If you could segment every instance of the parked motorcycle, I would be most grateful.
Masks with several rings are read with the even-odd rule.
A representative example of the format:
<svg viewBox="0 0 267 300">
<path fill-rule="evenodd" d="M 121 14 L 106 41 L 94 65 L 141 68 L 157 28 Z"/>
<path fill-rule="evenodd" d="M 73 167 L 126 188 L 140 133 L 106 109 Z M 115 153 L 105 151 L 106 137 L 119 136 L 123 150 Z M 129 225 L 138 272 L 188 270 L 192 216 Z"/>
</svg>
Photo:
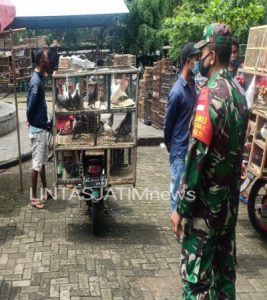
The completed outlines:
<svg viewBox="0 0 267 300">
<path fill-rule="evenodd" d="M 248 171 L 245 177 L 246 177 L 241 186 L 240 191 L 241 193 L 246 190 L 250 190 L 248 199 L 244 201 L 247 205 L 247 209 L 250 222 L 255 230 L 262 236 L 267 237 L 267 177 L 257 177 Z M 247 148 L 247 152 L 250 153 L 251 149 L 251 145 Z M 243 197 L 239 199 L 244 199 Z"/>
<path fill-rule="evenodd" d="M 267 237 L 267 179 L 265 178 L 259 178 L 255 179 L 254 175 L 249 175 L 250 177 L 251 182 L 252 186 L 249 194 L 248 203 L 247 210 L 248 208 L 248 215 L 251 223 L 255 230 L 261 235 L 265 237 Z"/>
<path fill-rule="evenodd" d="M 95 236 L 99 233 L 101 227 L 100 216 L 101 212 L 107 213 L 107 208 L 104 201 L 107 195 L 108 189 L 107 179 L 106 174 L 106 166 L 105 151 L 91 151 L 88 153 L 84 152 L 83 163 L 83 175 L 82 188 L 81 195 L 86 202 L 88 209 L 88 214 L 92 221 L 92 231 Z"/>
</svg>

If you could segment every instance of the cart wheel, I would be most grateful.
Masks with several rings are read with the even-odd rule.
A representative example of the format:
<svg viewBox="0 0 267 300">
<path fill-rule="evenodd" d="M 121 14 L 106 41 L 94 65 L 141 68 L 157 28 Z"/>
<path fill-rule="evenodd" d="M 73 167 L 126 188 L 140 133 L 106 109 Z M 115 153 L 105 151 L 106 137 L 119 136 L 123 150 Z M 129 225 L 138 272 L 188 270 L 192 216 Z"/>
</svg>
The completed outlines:
<svg viewBox="0 0 267 300">
<path fill-rule="evenodd" d="M 248 213 L 250 221 L 255 230 L 260 234 L 265 237 L 267 237 L 267 180 L 263 179 L 258 179 L 255 183 L 252 188 L 249 195 L 248 208 Z"/>
<path fill-rule="evenodd" d="M 92 226 L 92 232 L 94 235 L 98 235 L 100 230 L 100 224 L 99 220 L 100 214 L 100 202 L 92 202 L 91 210 Z"/>
</svg>

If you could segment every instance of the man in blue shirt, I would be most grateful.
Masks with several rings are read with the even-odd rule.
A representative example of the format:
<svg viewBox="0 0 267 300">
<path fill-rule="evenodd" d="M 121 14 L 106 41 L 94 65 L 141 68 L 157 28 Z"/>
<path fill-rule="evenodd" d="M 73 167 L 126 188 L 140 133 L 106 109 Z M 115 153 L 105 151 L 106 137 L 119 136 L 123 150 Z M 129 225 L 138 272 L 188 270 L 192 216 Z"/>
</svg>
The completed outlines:
<svg viewBox="0 0 267 300">
<path fill-rule="evenodd" d="M 169 153 L 170 169 L 171 176 L 170 195 L 171 221 L 174 221 L 177 216 L 177 195 L 180 181 L 185 165 L 185 157 L 188 150 L 189 136 L 190 134 L 189 129 L 190 121 L 192 117 L 197 97 L 194 79 L 194 75 L 199 72 L 199 55 L 200 51 L 194 47 L 194 43 L 192 42 L 185 45 L 181 54 L 182 69 L 177 81 L 176 81 L 169 94 L 168 101 L 167 110 L 165 118 L 164 131 L 164 139 L 166 147 Z"/>
<path fill-rule="evenodd" d="M 45 97 L 45 80 L 44 75 L 48 72 L 49 62 L 47 49 L 40 49 L 36 55 L 36 67 L 32 75 L 29 85 L 29 89 L 27 99 L 27 127 L 29 127 L 29 131 L 32 144 L 32 193 L 31 204 L 37 208 L 44 208 L 42 201 L 52 197 L 54 197 L 51 191 L 47 189 L 45 166 L 48 156 L 48 148 L 46 131 L 49 125 L 47 115 L 47 107 Z M 45 191 L 44 199 L 39 199 L 37 196 L 37 185 L 38 173 L 40 173 L 42 184 Z"/>
</svg>

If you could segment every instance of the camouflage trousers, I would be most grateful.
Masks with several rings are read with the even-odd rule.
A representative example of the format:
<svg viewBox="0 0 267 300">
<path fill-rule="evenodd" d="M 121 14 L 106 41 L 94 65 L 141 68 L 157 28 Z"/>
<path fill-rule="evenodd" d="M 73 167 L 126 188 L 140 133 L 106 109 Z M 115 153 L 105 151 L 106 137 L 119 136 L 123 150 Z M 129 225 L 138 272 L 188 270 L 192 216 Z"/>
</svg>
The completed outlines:
<svg viewBox="0 0 267 300">
<path fill-rule="evenodd" d="M 235 267 L 235 233 L 216 236 L 211 237 L 204 233 L 196 230 L 190 231 L 185 230 L 185 233 L 182 244 L 181 263 L 181 273 L 183 293 L 183 300 L 235 300 L 235 282 L 236 278 Z"/>
</svg>

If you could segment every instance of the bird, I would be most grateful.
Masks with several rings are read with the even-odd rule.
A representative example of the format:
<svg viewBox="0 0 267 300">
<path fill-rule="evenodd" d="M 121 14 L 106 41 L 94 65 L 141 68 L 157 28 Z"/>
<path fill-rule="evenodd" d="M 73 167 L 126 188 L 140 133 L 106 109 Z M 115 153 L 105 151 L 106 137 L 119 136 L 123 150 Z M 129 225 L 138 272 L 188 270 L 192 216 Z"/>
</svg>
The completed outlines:
<svg viewBox="0 0 267 300">
<path fill-rule="evenodd" d="M 72 139 L 75 139 L 79 137 L 82 133 L 86 133 L 88 132 L 87 123 L 87 118 L 82 114 L 78 114 L 74 116 L 76 117 L 75 118 L 73 124 L 73 134 Z"/>
<path fill-rule="evenodd" d="M 66 108 L 67 105 L 66 104 L 69 98 L 69 94 L 67 92 L 66 87 L 63 83 L 62 88 L 62 94 L 59 94 L 57 89 L 57 92 L 56 98 L 57 106 L 61 108 Z"/>
<path fill-rule="evenodd" d="M 56 99 L 57 107 L 60 108 L 64 107 L 65 105 L 65 99 L 63 95 L 61 94 L 57 94 Z"/>
<path fill-rule="evenodd" d="M 264 123 L 264 125 L 261 129 L 260 131 L 261 135 L 263 138 L 264 139 L 266 139 L 267 137 L 267 123 Z"/>
<path fill-rule="evenodd" d="M 79 84 L 78 87 L 78 92 L 75 88 L 75 90 L 73 94 L 71 94 L 70 90 L 65 86 L 67 85 L 62 85 L 62 94 L 57 94 L 57 103 L 58 107 L 68 109 L 66 110 L 70 110 L 75 109 L 80 107 L 80 103 L 79 88 Z M 75 96 L 75 99 L 72 97 Z"/>
<path fill-rule="evenodd" d="M 65 84 L 63 84 L 62 87 L 63 91 L 63 95 L 66 101 L 69 97 L 69 92 Z"/>
<path fill-rule="evenodd" d="M 103 126 L 104 133 L 108 135 L 114 135 L 114 132 L 112 128 L 108 123 L 104 123 Z"/>
<path fill-rule="evenodd" d="M 65 168 L 67 173 L 71 175 L 71 177 L 78 177 L 79 175 L 79 167 L 77 163 L 71 158 L 72 159 L 66 159 L 64 162 L 64 168 Z"/>
<path fill-rule="evenodd" d="M 114 136 L 114 130 L 112 129 L 113 123 L 113 118 L 112 114 L 101 114 L 101 119 L 98 130 L 98 135 L 101 135 Z"/>
<path fill-rule="evenodd" d="M 100 122 L 98 128 L 98 130 L 97 135 L 100 136 L 114 137 L 114 132 L 112 128 L 113 127 L 110 127 L 108 123 L 101 121 Z"/>
<path fill-rule="evenodd" d="M 116 138 L 116 142 L 121 141 L 126 141 L 130 139 L 131 139 L 132 125 L 132 114 L 131 112 L 127 112 L 124 118 L 118 127 L 116 128 L 115 133 Z"/>
<path fill-rule="evenodd" d="M 118 102 L 119 98 L 124 97 L 128 97 L 126 93 L 122 91 L 121 83 L 120 79 L 119 81 L 118 79 L 116 84 L 115 79 L 113 76 L 111 86 L 111 102 L 114 103 Z"/>
<path fill-rule="evenodd" d="M 100 103 L 100 109 L 106 109 L 107 107 L 107 102 L 105 97 L 105 93 L 104 86 L 103 84 L 99 84 L 98 87 L 98 99 Z"/>
<path fill-rule="evenodd" d="M 79 82 L 78 84 L 77 82 L 76 87 L 72 95 L 71 94 L 72 106 L 74 109 L 78 109 L 80 106 L 80 99 L 81 101 L 80 95 Z"/>
<path fill-rule="evenodd" d="M 95 103 L 97 99 L 97 83 L 95 81 L 91 80 L 91 82 L 89 79 L 88 91 L 88 95 L 84 97 L 86 98 L 83 100 L 87 100 L 88 102 L 88 106 L 92 108 L 93 107 L 95 107 Z"/>
</svg>

